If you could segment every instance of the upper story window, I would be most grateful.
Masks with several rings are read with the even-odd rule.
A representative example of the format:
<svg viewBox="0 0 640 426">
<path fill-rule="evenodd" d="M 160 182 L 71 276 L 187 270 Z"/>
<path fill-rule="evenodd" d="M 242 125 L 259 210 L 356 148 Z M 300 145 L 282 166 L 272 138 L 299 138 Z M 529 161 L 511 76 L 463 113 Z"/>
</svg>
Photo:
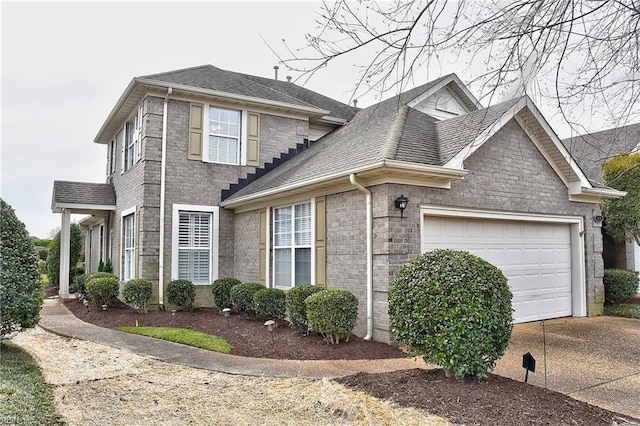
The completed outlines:
<svg viewBox="0 0 640 426">
<path fill-rule="evenodd" d="M 142 122 L 143 120 L 143 108 L 142 103 L 137 109 L 135 114 L 126 122 L 125 127 L 123 149 L 123 172 L 130 169 L 133 165 L 139 161 L 141 157 Z"/>
<path fill-rule="evenodd" d="M 125 281 L 135 278 L 135 212 L 126 215 L 122 217 L 122 245 L 123 249 L 122 266 L 122 280 Z"/>
<path fill-rule="evenodd" d="M 190 108 L 187 156 L 188 160 L 197 160 L 206 162 L 247 166 L 260 166 L 260 146 L 259 142 L 260 126 L 260 113 L 251 111 L 230 109 L 210 104 L 191 103 Z"/>
<path fill-rule="evenodd" d="M 207 160 L 213 162 L 232 164 L 240 164 L 241 138 L 241 112 L 237 110 L 232 110 L 212 106 L 209 108 L 208 133 L 208 138 L 205 139 L 205 151 Z"/>
</svg>

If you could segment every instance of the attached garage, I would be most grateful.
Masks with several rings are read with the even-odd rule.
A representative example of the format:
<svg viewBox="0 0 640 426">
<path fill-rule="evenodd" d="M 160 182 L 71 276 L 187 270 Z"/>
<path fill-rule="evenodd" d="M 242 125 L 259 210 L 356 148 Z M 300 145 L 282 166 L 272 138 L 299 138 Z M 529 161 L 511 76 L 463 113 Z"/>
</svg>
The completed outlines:
<svg viewBox="0 0 640 426">
<path fill-rule="evenodd" d="M 582 219 L 578 217 L 557 217 L 434 208 L 423 208 L 423 218 L 421 238 L 423 252 L 439 248 L 447 249 L 466 250 L 486 260 L 501 269 L 508 279 L 513 295 L 514 318 L 516 322 L 524 322 L 569 316 L 582 316 L 586 315 L 584 275 L 584 251 L 581 238 Z"/>
</svg>

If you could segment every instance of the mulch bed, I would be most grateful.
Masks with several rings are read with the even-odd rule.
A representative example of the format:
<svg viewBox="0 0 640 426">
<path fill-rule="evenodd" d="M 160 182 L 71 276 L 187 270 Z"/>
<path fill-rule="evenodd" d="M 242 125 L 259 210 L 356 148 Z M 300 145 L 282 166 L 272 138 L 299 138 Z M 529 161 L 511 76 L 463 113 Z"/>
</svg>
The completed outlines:
<svg viewBox="0 0 640 426">
<path fill-rule="evenodd" d="M 571 398 L 563 394 L 492 374 L 485 380 L 468 379 L 462 382 L 452 378 L 446 378 L 443 369 L 429 370 L 414 369 L 380 374 L 361 373 L 335 380 L 348 387 L 405 406 L 414 407 L 445 418 L 455 424 L 476 425 L 601 425 L 624 424 L 624 420 L 617 414 Z"/>
<path fill-rule="evenodd" d="M 528 425 L 636 425 L 640 423 L 627 423 L 623 416 L 571 398 L 563 394 L 492 374 L 482 380 L 468 379 L 462 382 L 453 378 L 446 378 L 442 370 L 428 370 L 416 369 L 378 374 L 361 373 L 335 380 L 350 388 L 405 406 L 414 407 L 445 418 L 455 424 L 470 425 L 501 425 L 505 426 Z M 167 312 L 151 311 L 146 314 L 140 314 L 118 301 L 107 311 L 91 305 L 89 311 L 80 303 L 68 300 L 65 305 L 81 320 L 100 326 L 111 328 L 123 325 L 140 325 L 168 326 L 188 328 L 216 335 L 227 340 L 232 346 L 232 354 L 243 356 L 262 358 L 313 360 L 318 359 L 360 359 L 405 358 L 405 354 L 398 349 L 385 344 L 364 341 L 354 337 L 348 342 L 337 345 L 329 345 L 319 336 L 308 336 L 283 324 L 275 330 L 273 343 L 263 320 L 251 320 L 234 313 L 229 319 L 229 326 L 217 309 L 205 308 L 189 312 Z M 57 290 L 48 291 L 55 296 Z"/>
<path fill-rule="evenodd" d="M 90 304 L 89 311 L 80 303 L 72 300 L 64 303 L 71 312 L 82 320 L 102 327 L 111 328 L 119 326 L 134 326 L 137 320 L 139 326 L 165 326 L 192 329 L 223 338 L 232 346 L 231 354 L 248 357 L 302 360 L 319 360 L 323 359 L 336 360 L 406 358 L 406 354 L 396 348 L 386 344 L 372 341 L 368 342 L 353 336 L 348 341 L 335 345 L 327 344 L 320 335 L 306 335 L 303 331 L 291 328 L 284 320 L 275 330 L 272 336 L 264 325 L 265 319 L 249 319 L 236 313 L 232 313 L 227 326 L 226 318 L 215 308 L 200 308 L 191 312 L 177 311 L 174 316 L 171 312 L 150 311 L 145 314 L 140 314 L 118 300 L 106 311 Z"/>
</svg>

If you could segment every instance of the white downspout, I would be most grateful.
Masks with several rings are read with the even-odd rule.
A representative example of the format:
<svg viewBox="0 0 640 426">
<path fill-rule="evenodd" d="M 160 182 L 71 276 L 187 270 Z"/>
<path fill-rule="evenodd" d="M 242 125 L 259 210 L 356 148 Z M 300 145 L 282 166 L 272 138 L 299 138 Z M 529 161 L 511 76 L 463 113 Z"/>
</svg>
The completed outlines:
<svg viewBox="0 0 640 426">
<path fill-rule="evenodd" d="M 366 305 L 367 313 L 367 334 L 363 339 L 367 341 L 371 340 L 373 336 L 373 267 L 373 237 L 372 218 L 373 214 L 372 197 L 371 192 L 359 183 L 356 179 L 356 175 L 352 172 L 350 175 L 350 183 L 365 194 L 366 204 L 366 221 L 367 233 L 366 237 L 367 243 L 366 251 L 367 263 L 367 301 Z"/>
<path fill-rule="evenodd" d="M 168 106 L 169 97 L 172 93 L 172 89 L 170 86 L 164 99 L 163 110 L 161 153 L 161 171 L 160 194 L 160 208 L 159 231 L 159 281 L 158 296 L 159 308 L 161 311 L 165 311 L 164 304 L 164 249 L 165 219 L 165 191 L 166 185 L 165 181 L 166 175 L 166 156 L 167 134 Z"/>
</svg>

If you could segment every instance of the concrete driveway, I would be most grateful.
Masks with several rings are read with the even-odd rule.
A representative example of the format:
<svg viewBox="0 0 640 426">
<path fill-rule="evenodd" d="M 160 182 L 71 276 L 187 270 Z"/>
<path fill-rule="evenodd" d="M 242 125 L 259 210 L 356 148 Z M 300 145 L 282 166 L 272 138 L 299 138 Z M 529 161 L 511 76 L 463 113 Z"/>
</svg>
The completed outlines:
<svg viewBox="0 0 640 426">
<path fill-rule="evenodd" d="M 536 373 L 529 373 L 529 383 L 544 387 L 558 391 L 595 405 L 640 419 L 640 320 L 603 316 L 591 318 L 569 318 L 549 320 L 542 322 L 535 322 L 515 325 L 511 341 L 506 353 L 498 363 L 494 373 L 520 381 L 524 381 L 525 371 L 522 367 L 522 355 L 530 351 L 536 360 Z"/>
</svg>

